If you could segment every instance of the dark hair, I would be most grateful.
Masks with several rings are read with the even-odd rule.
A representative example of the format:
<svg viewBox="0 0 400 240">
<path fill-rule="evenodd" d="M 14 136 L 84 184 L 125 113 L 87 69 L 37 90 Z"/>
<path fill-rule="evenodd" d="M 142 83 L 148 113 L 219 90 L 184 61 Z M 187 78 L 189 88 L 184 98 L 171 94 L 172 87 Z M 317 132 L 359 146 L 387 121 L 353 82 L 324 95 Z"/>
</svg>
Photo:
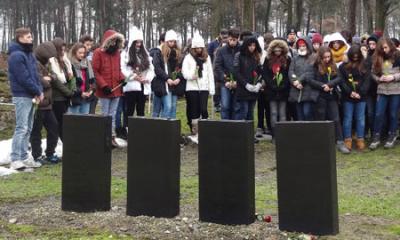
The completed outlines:
<svg viewBox="0 0 400 240">
<path fill-rule="evenodd" d="M 79 40 L 80 43 L 90 42 L 94 42 L 94 40 L 90 35 L 86 34 L 84 35 L 82 35 Z"/>
<path fill-rule="evenodd" d="M 144 71 L 148 69 L 150 65 L 149 58 L 148 54 L 145 48 L 143 42 L 142 44 L 139 51 L 137 53 L 136 50 L 136 46 L 135 48 L 136 42 L 135 40 L 129 47 L 129 58 L 128 65 L 132 67 L 135 71 L 136 68 L 139 68 L 139 71 Z M 142 59 L 141 60 L 141 62 L 139 64 L 138 58 Z"/>
<path fill-rule="evenodd" d="M 400 41 L 396 38 L 391 38 L 391 40 L 394 44 L 396 47 L 396 48 L 400 46 Z"/>
<path fill-rule="evenodd" d="M 361 45 L 357 44 L 353 44 L 347 53 L 348 59 L 348 61 L 344 66 L 347 71 L 351 71 L 353 69 L 358 69 L 359 72 L 365 73 L 366 71 L 364 63 L 365 60 L 364 59 L 361 50 Z M 358 60 L 356 61 L 353 60 L 355 55 L 358 55 Z"/>
<path fill-rule="evenodd" d="M 377 74 L 381 74 L 382 72 L 382 67 L 384 60 L 390 60 L 393 64 L 395 60 L 395 59 L 399 57 L 399 53 L 396 48 L 394 44 L 391 40 L 390 38 L 382 37 L 378 42 L 375 51 L 373 55 L 373 68 L 372 66 L 373 73 Z M 389 54 L 385 54 L 383 47 L 384 44 L 387 44 L 389 46 L 390 50 Z"/>
<path fill-rule="evenodd" d="M 220 34 L 223 35 L 227 35 L 228 34 L 228 30 L 224 28 L 222 30 L 221 28 Z"/>
<path fill-rule="evenodd" d="M 231 28 L 228 32 L 228 36 L 234 38 L 239 38 L 240 34 L 240 31 L 236 28 Z"/>
<path fill-rule="evenodd" d="M 162 32 L 159 38 L 159 42 L 158 40 L 159 44 L 163 43 L 161 42 L 165 42 L 165 37 L 166 33 L 164 32 L 163 34 Z"/>
<path fill-rule="evenodd" d="M 31 29 L 29 28 L 25 28 L 24 27 L 16 29 L 15 34 L 16 34 L 15 38 L 17 42 L 19 42 L 19 38 L 20 38 L 31 33 Z"/>
<path fill-rule="evenodd" d="M 199 58 L 205 62 L 207 61 L 208 57 L 208 53 L 206 48 L 200 48 L 202 49 L 202 53 L 201 54 L 198 58 Z M 198 56 L 198 55 L 194 48 L 190 48 L 189 53 L 194 57 Z"/>
<path fill-rule="evenodd" d="M 250 37 L 246 39 L 241 47 L 240 52 L 241 55 L 244 55 L 254 57 L 257 63 L 260 63 L 260 61 L 262 50 L 256 38 L 252 37 Z M 251 44 L 255 44 L 256 48 L 254 52 L 252 53 L 249 52 L 249 49 L 248 49 Z"/>
<path fill-rule="evenodd" d="M 328 73 L 328 67 L 330 67 L 332 71 L 333 74 L 336 74 L 337 70 L 337 67 L 333 59 L 332 53 L 329 47 L 323 46 L 321 46 L 318 51 L 317 59 L 316 60 L 314 64 L 320 74 L 323 75 L 327 73 Z M 324 63 L 323 58 L 325 53 L 329 53 L 331 56 L 330 62 L 328 64 Z"/>
<path fill-rule="evenodd" d="M 248 30 L 245 30 L 241 32 L 240 36 L 240 40 L 243 41 L 248 38 L 252 36 L 253 34 L 252 32 Z"/>
</svg>

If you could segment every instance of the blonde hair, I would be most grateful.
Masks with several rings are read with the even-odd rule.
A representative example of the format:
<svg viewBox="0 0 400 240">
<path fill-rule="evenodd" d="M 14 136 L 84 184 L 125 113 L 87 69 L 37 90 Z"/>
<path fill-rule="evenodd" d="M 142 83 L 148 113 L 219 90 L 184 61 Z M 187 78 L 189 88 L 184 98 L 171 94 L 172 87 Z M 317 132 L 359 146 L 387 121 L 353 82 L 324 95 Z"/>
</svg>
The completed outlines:
<svg viewBox="0 0 400 240">
<path fill-rule="evenodd" d="M 161 52 L 165 63 L 167 62 L 171 52 L 171 48 L 169 47 L 168 47 L 167 43 L 163 43 L 161 46 Z M 179 46 L 175 45 L 174 48 L 176 52 L 176 60 L 179 62 L 181 58 L 181 50 L 177 47 Z"/>
</svg>

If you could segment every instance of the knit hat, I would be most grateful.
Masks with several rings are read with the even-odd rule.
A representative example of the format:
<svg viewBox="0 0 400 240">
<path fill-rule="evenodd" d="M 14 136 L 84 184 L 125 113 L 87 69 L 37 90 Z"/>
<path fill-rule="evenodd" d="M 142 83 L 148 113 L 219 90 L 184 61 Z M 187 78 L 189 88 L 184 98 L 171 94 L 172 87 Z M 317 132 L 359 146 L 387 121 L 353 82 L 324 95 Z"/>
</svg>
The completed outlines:
<svg viewBox="0 0 400 240">
<path fill-rule="evenodd" d="M 165 38 L 165 42 L 170 41 L 177 41 L 178 39 L 177 33 L 173 30 L 168 30 L 166 33 Z"/>
<path fill-rule="evenodd" d="M 130 39 L 129 37 L 130 42 L 133 42 L 139 40 L 143 41 L 144 40 L 143 33 L 142 31 L 136 28 L 133 28 L 135 29 L 131 32 Z"/>
<path fill-rule="evenodd" d="M 318 43 L 322 45 L 323 41 L 321 34 L 317 33 L 314 33 L 312 39 L 312 43 L 315 44 L 313 43 Z"/>
<path fill-rule="evenodd" d="M 301 45 L 306 46 L 307 46 L 307 44 L 305 40 L 303 39 L 299 39 L 296 44 L 297 45 L 300 47 Z"/>
<path fill-rule="evenodd" d="M 297 32 L 295 28 L 292 27 L 287 30 L 287 35 L 294 33 L 297 37 Z"/>
<path fill-rule="evenodd" d="M 371 34 L 367 40 L 367 44 L 369 44 L 370 41 L 373 41 L 377 43 L 379 39 L 379 37 L 377 35 L 373 34 L 372 35 Z"/>
<path fill-rule="evenodd" d="M 196 34 L 193 38 L 192 40 L 191 47 L 192 48 L 204 48 L 205 46 L 204 40 L 200 35 Z"/>
</svg>

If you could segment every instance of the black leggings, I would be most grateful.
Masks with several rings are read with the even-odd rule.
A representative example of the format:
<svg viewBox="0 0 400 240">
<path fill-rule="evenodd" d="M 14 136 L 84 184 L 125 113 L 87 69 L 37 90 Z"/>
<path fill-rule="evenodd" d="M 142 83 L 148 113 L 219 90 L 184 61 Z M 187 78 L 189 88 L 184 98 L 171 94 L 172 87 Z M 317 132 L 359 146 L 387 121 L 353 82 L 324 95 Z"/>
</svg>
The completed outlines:
<svg viewBox="0 0 400 240">
<path fill-rule="evenodd" d="M 192 119 L 200 119 L 198 118 L 207 119 L 208 117 L 208 100 L 209 92 L 207 91 L 187 91 L 185 95 L 186 96 L 187 108 L 187 112 L 188 122 L 191 122 Z"/>
<path fill-rule="evenodd" d="M 61 140 L 63 140 L 63 115 L 67 112 L 69 104 L 69 101 L 67 100 L 63 101 L 54 101 L 53 104 L 53 111 L 58 123 L 58 134 Z"/>
<path fill-rule="evenodd" d="M 30 138 L 30 141 L 32 149 L 32 158 L 36 159 L 42 156 L 41 140 L 42 136 L 41 132 L 44 125 L 47 133 L 46 155 L 47 157 L 51 156 L 55 153 L 55 149 L 57 145 L 58 139 L 58 126 L 57 121 L 54 114 L 52 110 L 37 110 L 34 117 L 34 121 L 32 130 Z"/>
<path fill-rule="evenodd" d="M 132 91 L 128 92 L 125 92 L 126 115 L 129 116 L 133 116 L 136 110 L 136 115 L 139 116 L 144 116 L 145 114 L 145 104 L 146 98 L 143 92 L 144 91 Z"/>
</svg>

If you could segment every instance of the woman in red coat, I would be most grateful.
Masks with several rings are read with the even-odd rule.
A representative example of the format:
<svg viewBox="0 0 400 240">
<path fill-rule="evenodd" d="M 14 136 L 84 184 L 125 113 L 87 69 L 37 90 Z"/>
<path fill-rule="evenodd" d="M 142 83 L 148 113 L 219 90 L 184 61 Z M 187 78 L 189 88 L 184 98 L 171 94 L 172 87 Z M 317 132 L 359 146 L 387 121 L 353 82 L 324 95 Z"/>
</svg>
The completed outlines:
<svg viewBox="0 0 400 240">
<path fill-rule="evenodd" d="M 119 146 L 115 140 L 115 119 L 116 111 L 118 106 L 119 98 L 122 94 L 122 88 L 124 84 L 125 76 L 122 74 L 120 64 L 120 52 L 123 48 L 124 44 L 124 38 L 122 34 L 112 30 L 108 30 L 104 33 L 101 47 L 94 51 L 92 65 L 96 80 L 97 88 L 96 95 L 99 99 L 103 115 L 108 116 L 112 116 L 112 144 L 115 148 Z"/>
</svg>

